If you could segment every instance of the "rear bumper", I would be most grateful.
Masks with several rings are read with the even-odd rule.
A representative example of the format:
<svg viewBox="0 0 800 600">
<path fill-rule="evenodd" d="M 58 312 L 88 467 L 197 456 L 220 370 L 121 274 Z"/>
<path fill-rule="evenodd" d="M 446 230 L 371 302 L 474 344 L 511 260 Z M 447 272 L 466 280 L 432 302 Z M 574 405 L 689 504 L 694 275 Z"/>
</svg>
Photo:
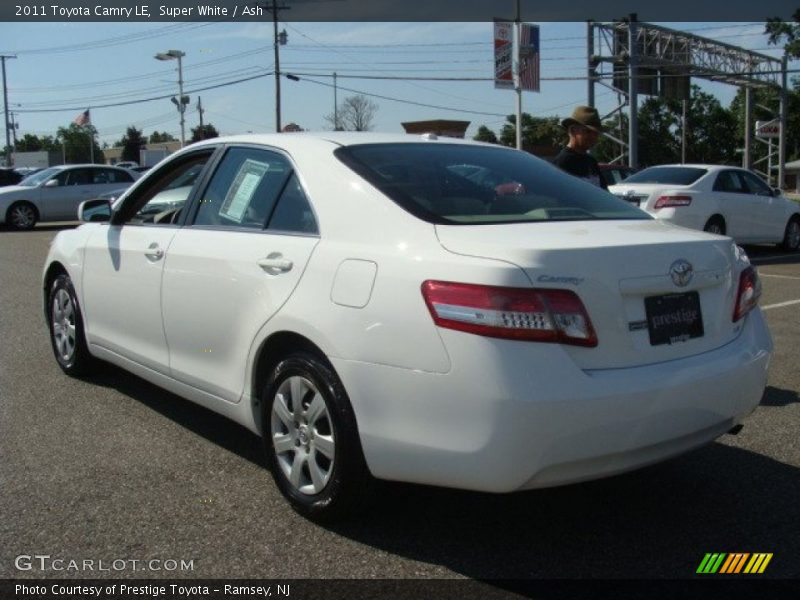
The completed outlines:
<svg viewBox="0 0 800 600">
<path fill-rule="evenodd" d="M 349 393 L 356 414 L 366 459 L 373 474 L 381 478 L 493 492 L 503 492 L 558 485 L 606 476 L 651 464 L 713 441 L 751 413 L 759 404 L 766 382 L 772 342 L 760 310 L 750 314 L 737 339 L 721 348 L 688 358 L 643 367 L 589 371 L 579 370 L 560 346 L 493 340 L 447 330 L 440 330 L 454 367 L 448 374 L 438 374 L 332 359 Z"/>
</svg>

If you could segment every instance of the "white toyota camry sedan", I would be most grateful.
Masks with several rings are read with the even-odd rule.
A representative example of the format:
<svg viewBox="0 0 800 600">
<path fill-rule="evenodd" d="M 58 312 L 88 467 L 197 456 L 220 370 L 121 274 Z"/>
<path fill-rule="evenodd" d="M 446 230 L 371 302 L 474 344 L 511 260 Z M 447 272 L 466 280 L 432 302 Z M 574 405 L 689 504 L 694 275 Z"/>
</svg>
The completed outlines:
<svg viewBox="0 0 800 600">
<path fill-rule="evenodd" d="M 262 436 L 275 482 L 297 511 L 313 519 L 334 518 L 354 509 L 375 478 L 504 493 L 613 475 L 660 461 L 706 444 L 735 428 L 759 405 L 773 345 L 758 303 L 761 286 L 755 269 L 731 239 L 673 226 L 528 154 L 497 146 L 426 136 L 330 133 L 257 135 L 220 138 L 189 146 L 149 172 L 116 201 L 92 200 L 81 207 L 82 226 L 56 235 L 43 274 L 44 307 L 56 361 L 68 375 L 86 374 L 99 360 L 113 363 L 239 423 Z"/>
<path fill-rule="evenodd" d="M 793 252 L 800 249 L 800 204 L 785 198 L 779 190 L 771 188 L 751 171 L 734 167 L 698 164 L 694 165 L 666 165 L 647 168 L 610 187 L 609 191 L 641 208 L 656 218 L 682 226 L 728 236 L 743 244 L 769 243 L 778 244 L 785 250 Z"/>
</svg>

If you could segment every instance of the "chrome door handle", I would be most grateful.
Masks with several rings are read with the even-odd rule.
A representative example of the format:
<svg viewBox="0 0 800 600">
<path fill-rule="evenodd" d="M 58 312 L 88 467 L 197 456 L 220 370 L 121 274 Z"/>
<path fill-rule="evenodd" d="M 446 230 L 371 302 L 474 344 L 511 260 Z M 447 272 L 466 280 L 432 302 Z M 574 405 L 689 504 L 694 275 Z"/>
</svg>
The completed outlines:
<svg viewBox="0 0 800 600">
<path fill-rule="evenodd" d="M 164 251 L 155 242 L 150 244 L 147 251 L 146 250 L 145 255 L 150 261 L 155 262 L 162 259 L 164 256 Z"/>
<path fill-rule="evenodd" d="M 293 261 L 283 258 L 283 255 L 279 253 L 272 253 L 265 258 L 260 259 L 256 262 L 262 269 L 268 273 L 276 275 L 290 271 L 293 267 Z"/>
</svg>

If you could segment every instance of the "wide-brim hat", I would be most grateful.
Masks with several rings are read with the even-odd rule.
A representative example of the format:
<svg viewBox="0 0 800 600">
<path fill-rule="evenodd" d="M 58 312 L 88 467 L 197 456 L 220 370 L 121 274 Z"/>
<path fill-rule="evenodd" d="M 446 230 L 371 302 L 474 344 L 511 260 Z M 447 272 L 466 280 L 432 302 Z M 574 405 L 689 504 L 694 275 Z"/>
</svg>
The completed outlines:
<svg viewBox="0 0 800 600">
<path fill-rule="evenodd" d="M 579 106 L 574 109 L 572 116 L 560 121 L 563 128 L 567 129 L 572 125 L 580 125 L 589 128 L 601 134 L 603 130 L 602 123 L 597 109 L 589 106 Z"/>
</svg>

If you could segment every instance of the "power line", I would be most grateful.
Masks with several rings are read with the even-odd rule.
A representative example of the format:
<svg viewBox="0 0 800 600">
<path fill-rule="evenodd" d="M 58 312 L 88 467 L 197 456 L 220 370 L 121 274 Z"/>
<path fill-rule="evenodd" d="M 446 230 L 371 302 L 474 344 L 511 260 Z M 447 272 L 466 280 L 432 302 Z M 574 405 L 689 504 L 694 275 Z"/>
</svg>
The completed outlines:
<svg viewBox="0 0 800 600">
<path fill-rule="evenodd" d="M 212 21 L 214 22 L 194 23 L 184 23 L 162 27 L 155 31 L 141 32 L 86 42 L 52 47 L 32 49 L 24 49 L 13 51 L 21 55 L 28 55 L 62 53 L 95 49 L 125 44 L 152 38 L 159 37 L 179 31 L 196 29 L 215 24 L 220 21 Z"/>
</svg>

